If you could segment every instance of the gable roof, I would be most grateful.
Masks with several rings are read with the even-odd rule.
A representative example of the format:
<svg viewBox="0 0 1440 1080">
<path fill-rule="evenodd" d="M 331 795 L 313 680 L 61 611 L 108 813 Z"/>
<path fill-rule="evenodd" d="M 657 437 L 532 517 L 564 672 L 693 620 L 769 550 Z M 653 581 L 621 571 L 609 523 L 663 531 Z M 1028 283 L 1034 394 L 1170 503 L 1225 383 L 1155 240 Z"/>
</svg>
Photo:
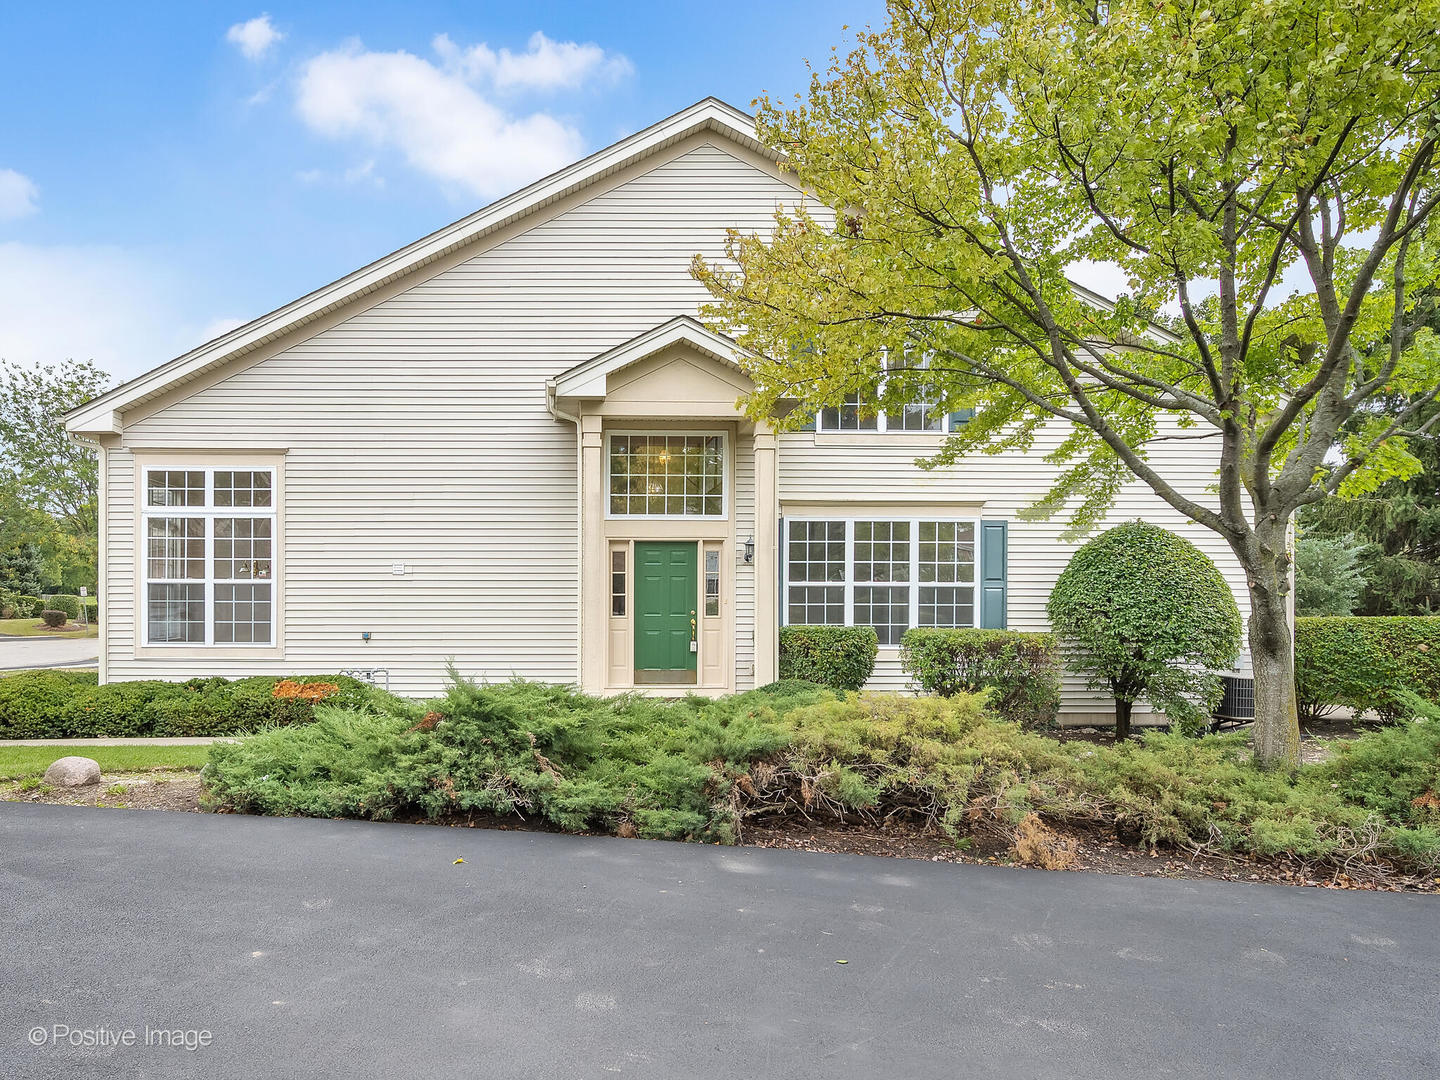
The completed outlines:
<svg viewBox="0 0 1440 1080">
<path fill-rule="evenodd" d="M 681 140 L 702 131 L 712 131 L 774 161 L 779 157 L 755 138 L 753 117 L 711 96 L 647 128 L 558 171 L 356 271 L 139 376 L 83 404 L 65 415 L 66 427 L 70 432 L 100 434 L 121 431 L 121 413 L 251 352 L 470 243 Z"/>
<path fill-rule="evenodd" d="M 567 370 L 550 381 L 548 389 L 553 397 L 602 398 L 606 396 L 608 376 L 677 344 L 684 344 L 736 370 L 742 370 L 738 358 L 749 354 L 731 338 L 711 330 L 690 316 L 681 314 Z"/>
</svg>

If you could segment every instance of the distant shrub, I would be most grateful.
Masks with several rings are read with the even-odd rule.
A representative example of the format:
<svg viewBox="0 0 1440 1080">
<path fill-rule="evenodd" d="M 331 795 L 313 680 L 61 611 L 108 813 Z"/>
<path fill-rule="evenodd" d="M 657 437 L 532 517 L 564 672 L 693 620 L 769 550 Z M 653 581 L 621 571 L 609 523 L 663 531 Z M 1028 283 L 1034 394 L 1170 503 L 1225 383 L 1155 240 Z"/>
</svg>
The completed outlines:
<svg viewBox="0 0 1440 1080">
<path fill-rule="evenodd" d="M 353 707 L 365 706 L 384 693 L 356 680 L 338 676 L 301 680 L 282 680 L 269 676 L 230 681 L 219 678 L 197 679 L 182 683 L 159 681 L 120 682 L 98 687 L 94 675 L 37 670 L 0 678 L 0 738 L 60 738 L 138 736 L 214 736 L 310 722 L 316 702 L 324 700 Z M 330 689 L 275 695 L 275 687 L 284 683 L 300 688 L 323 687 Z"/>
<path fill-rule="evenodd" d="M 1060 682 L 1054 635 L 1050 634 L 988 629 L 910 628 L 901 639 L 901 665 L 924 692 L 947 697 L 990 689 L 987 709 L 1000 718 L 1033 727 L 1053 725 L 1060 701 Z"/>
<path fill-rule="evenodd" d="M 1414 712 L 1407 706 L 1405 695 L 1410 692 L 1429 702 L 1440 702 L 1440 616 L 1390 617 L 1309 617 L 1296 619 L 1296 686 L 1302 715 L 1312 720 L 1340 706 L 1360 712 L 1374 711 L 1385 721 L 1409 718 Z"/>
<path fill-rule="evenodd" d="M 40 597 L 29 595 L 17 595 L 14 599 L 16 618 L 34 618 L 38 616 L 44 605 Z"/>
<path fill-rule="evenodd" d="M 835 690 L 859 690 L 870 679 L 878 653 L 878 637 L 873 627 L 853 627 L 822 625 L 783 626 L 779 633 L 779 674 L 781 680 L 807 680 Z"/>
<path fill-rule="evenodd" d="M 46 626 L 52 628 L 59 628 L 66 625 L 68 617 L 66 612 L 62 610 L 58 610 L 46 609 L 41 612 L 41 618 Z"/>
<path fill-rule="evenodd" d="M 69 619 L 74 620 L 80 618 L 81 606 L 81 598 L 75 595 L 63 594 L 57 594 L 49 598 L 46 602 L 47 609 L 63 611 Z"/>
</svg>

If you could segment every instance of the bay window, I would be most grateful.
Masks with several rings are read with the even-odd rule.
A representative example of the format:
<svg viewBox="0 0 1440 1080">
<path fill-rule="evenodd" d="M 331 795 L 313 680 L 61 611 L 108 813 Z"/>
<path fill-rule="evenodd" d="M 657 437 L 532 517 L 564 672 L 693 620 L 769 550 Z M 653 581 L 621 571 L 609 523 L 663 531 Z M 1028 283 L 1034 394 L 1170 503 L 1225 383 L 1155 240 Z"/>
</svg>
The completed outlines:
<svg viewBox="0 0 1440 1080">
<path fill-rule="evenodd" d="M 275 569 L 276 515 L 273 468 L 220 468 L 186 469 L 146 468 L 144 483 L 143 530 L 144 552 L 144 642 L 149 645 L 210 645 L 269 646 L 275 644 Z"/>
<path fill-rule="evenodd" d="M 859 519 L 793 520 L 786 521 L 784 620 L 789 625 L 816 624 L 873 626 L 881 646 L 896 646 L 909 627 L 966 627 L 976 625 L 976 520 L 917 518 Z"/>
</svg>

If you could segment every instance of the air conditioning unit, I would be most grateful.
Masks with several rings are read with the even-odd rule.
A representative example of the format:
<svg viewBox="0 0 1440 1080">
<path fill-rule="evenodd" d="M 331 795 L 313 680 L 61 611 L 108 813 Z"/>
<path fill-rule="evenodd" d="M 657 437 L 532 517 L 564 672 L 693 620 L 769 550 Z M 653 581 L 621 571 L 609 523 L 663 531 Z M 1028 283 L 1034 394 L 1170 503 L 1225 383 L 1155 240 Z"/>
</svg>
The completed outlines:
<svg viewBox="0 0 1440 1080">
<path fill-rule="evenodd" d="M 1217 727 L 1223 724 L 1249 723 L 1255 719 L 1254 679 L 1228 675 L 1222 676 L 1223 692 L 1222 699 L 1212 715 Z"/>
</svg>

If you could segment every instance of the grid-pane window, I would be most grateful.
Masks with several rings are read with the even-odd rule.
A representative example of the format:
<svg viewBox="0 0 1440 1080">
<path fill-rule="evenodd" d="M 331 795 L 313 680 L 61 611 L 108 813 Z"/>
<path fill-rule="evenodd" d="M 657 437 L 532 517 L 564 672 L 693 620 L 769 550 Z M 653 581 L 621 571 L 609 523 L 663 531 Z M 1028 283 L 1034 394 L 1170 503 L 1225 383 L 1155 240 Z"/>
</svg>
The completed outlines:
<svg viewBox="0 0 1440 1080">
<path fill-rule="evenodd" d="M 785 622 L 790 625 L 815 624 L 873 626 L 881 646 L 895 647 L 910 626 L 975 626 L 976 617 L 976 521 L 903 519 L 791 520 L 786 523 Z"/>
<path fill-rule="evenodd" d="M 908 392 L 905 403 L 898 410 L 886 413 L 886 431 L 930 431 L 941 432 L 945 430 L 946 414 L 941 407 L 937 387 L 921 380 L 915 373 L 928 366 L 928 360 L 922 359 L 916 362 L 891 364 L 892 379 L 905 379 L 904 387 Z"/>
<path fill-rule="evenodd" d="M 205 519 L 201 517 L 167 517 L 148 517 L 146 547 L 147 577 L 152 580 L 203 580 L 205 576 Z"/>
<path fill-rule="evenodd" d="M 856 582 L 908 582 L 910 574 L 910 521 L 856 521 L 854 525 L 854 573 Z"/>
<path fill-rule="evenodd" d="M 883 646 L 897 646 L 909 623 L 909 601 L 910 591 L 908 586 L 857 586 L 854 591 L 854 612 L 853 621 L 856 626 L 871 626 L 875 628 L 879 644 Z"/>
<path fill-rule="evenodd" d="M 214 475 L 214 505 L 218 507 L 268 507 L 272 506 L 271 483 L 271 474 L 269 470 L 255 470 L 243 471 L 217 470 Z"/>
<path fill-rule="evenodd" d="M 866 415 L 862 413 L 859 393 L 847 395 L 840 407 L 822 409 L 820 415 L 820 430 L 831 431 L 879 431 L 879 418 L 873 413 Z"/>
<path fill-rule="evenodd" d="M 944 433 L 952 428 L 952 423 L 942 405 L 939 387 L 927 381 L 925 376 L 916 374 L 929 366 L 928 357 L 906 363 L 889 362 L 878 376 L 874 391 L 864 395 L 865 400 L 872 403 L 868 410 L 859 392 L 846 395 L 838 406 L 821 409 L 817 415 L 815 431 L 824 432 L 921 432 Z M 888 386 L 893 396 L 901 396 L 903 403 L 878 414 L 872 411 L 875 398 L 885 393 Z M 953 429 L 958 430 L 968 417 L 961 417 L 954 422 Z"/>
<path fill-rule="evenodd" d="M 612 616 L 624 616 L 626 612 L 627 591 L 626 574 L 626 552 L 622 549 L 611 551 L 611 582 Z"/>
<path fill-rule="evenodd" d="M 153 507 L 199 507 L 205 505 L 205 472 L 201 470 L 152 470 L 147 471 L 147 490 L 146 505 Z"/>
<path fill-rule="evenodd" d="M 275 546 L 274 471 L 269 469 L 147 469 L 145 475 L 146 505 L 144 519 L 145 641 L 150 644 L 270 645 L 275 641 Z"/>
<path fill-rule="evenodd" d="M 838 521 L 791 521 L 787 528 L 787 601 L 790 625 L 843 625 L 845 621 L 846 523 Z"/>
<path fill-rule="evenodd" d="M 720 551 L 708 548 L 704 553 L 704 612 L 707 617 L 718 616 L 720 611 Z"/>
<path fill-rule="evenodd" d="M 646 435 L 612 434 L 610 440 L 608 497 L 610 515 L 696 517 L 724 517 L 724 439 L 718 435 Z"/>
<path fill-rule="evenodd" d="M 268 582 L 263 584 L 238 584 L 216 583 L 214 606 L 214 639 L 216 643 L 271 643 L 271 586 Z"/>
<path fill-rule="evenodd" d="M 205 584 L 151 583 L 147 585 L 147 614 L 150 643 L 205 643 Z"/>
</svg>

